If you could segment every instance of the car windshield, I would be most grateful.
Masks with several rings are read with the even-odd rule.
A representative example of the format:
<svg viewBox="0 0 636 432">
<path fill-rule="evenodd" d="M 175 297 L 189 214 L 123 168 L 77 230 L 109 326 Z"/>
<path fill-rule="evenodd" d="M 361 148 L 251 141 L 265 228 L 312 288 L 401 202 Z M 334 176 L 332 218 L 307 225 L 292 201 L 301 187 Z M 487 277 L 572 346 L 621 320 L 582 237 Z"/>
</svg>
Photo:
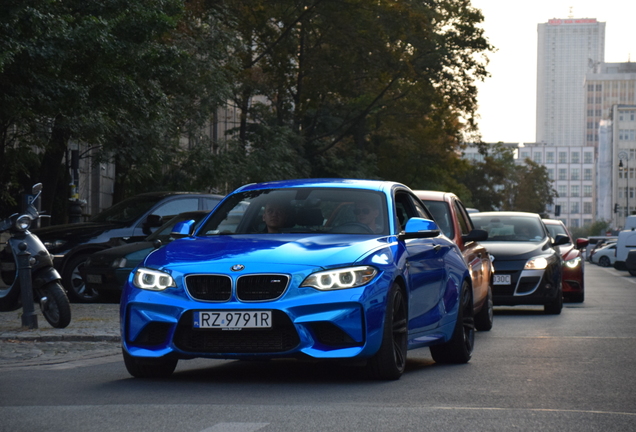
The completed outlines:
<svg viewBox="0 0 636 432">
<path fill-rule="evenodd" d="M 476 228 L 488 231 L 488 237 L 487 241 L 512 241 L 517 242 L 521 241 L 538 242 L 544 239 L 546 234 L 538 217 L 510 215 L 485 215 L 477 213 L 470 216 Z"/>
<path fill-rule="evenodd" d="M 433 215 L 435 221 L 439 227 L 442 232 L 449 238 L 453 238 L 454 233 L 453 228 L 449 204 L 443 201 L 422 200 Z"/>
<path fill-rule="evenodd" d="M 552 224 L 546 224 L 546 226 L 550 235 L 554 240 L 558 234 L 567 236 L 568 238 L 570 237 L 566 230 L 564 226 L 560 225 Z"/>
<path fill-rule="evenodd" d="M 159 201 L 164 197 L 158 196 L 136 196 L 124 200 L 106 209 L 88 220 L 92 222 L 106 222 L 128 224 L 137 220 L 149 210 Z"/>
<path fill-rule="evenodd" d="M 234 194 L 217 207 L 212 215 L 195 235 L 203 235 L 299 233 L 373 234 L 388 234 L 386 201 L 383 193 L 358 189 L 328 188 L 289 188 L 252 191 Z"/>
</svg>

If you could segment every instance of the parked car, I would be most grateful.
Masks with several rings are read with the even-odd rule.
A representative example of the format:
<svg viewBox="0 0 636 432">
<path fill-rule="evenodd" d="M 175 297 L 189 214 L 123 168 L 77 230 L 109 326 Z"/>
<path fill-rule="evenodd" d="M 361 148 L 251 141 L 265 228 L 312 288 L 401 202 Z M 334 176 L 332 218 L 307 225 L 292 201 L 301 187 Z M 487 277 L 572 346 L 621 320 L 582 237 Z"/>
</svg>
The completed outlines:
<svg viewBox="0 0 636 432">
<path fill-rule="evenodd" d="M 593 257 L 597 251 L 598 252 L 601 249 L 606 247 L 610 245 L 615 245 L 617 240 L 616 239 L 613 239 L 604 241 L 602 240 L 597 242 L 594 246 L 589 253 L 589 255 L 588 259 L 590 262 L 594 262 Z M 598 260 L 595 261 L 598 263 Z"/>
<path fill-rule="evenodd" d="M 494 269 L 487 250 L 480 242 L 486 240 L 488 236 L 487 231 L 475 229 L 466 208 L 455 194 L 446 192 L 416 190 L 415 193 L 427 207 L 432 214 L 436 223 L 444 234 L 458 245 L 464 259 L 471 271 L 476 330 L 487 331 L 492 328 L 494 315 L 493 311 L 492 284 Z"/>
<path fill-rule="evenodd" d="M 477 228 L 487 230 L 489 239 L 483 242 L 494 260 L 495 275 L 493 281 L 493 297 L 495 305 L 543 305 L 546 314 L 561 314 L 563 299 L 562 283 L 563 259 L 555 246 L 566 244 L 569 239 L 564 235 L 559 235 L 553 240 L 541 218 L 538 214 L 522 212 L 483 212 L 470 215 Z"/>
<path fill-rule="evenodd" d="M 204 210 L 212 210 L 221 199 L 222 195 L 181 192 L 153 192 L 142 194 L 126 199 L 94 216 L 88 222 L 58 225 L 32 230 L 42 240 L 54 259 L 54 266 L 62 276 L 62 282 L 70 299 L 76 302 L 94 302 L 100 299 L 97 292 L 87 288 L 81 274 L 82 267 L 90 255 L 101 250 L 143 240 L 166 221 L 183 211 Z"/>
<path fill-rule="evenodd" d="M 559 235 L 564 235 L 568 237 L 568 242 L 559 246 L 558 247 L 563 259 L 563 271 L 562 278 L 564 299 L 572 302 L 579 303 L 583 302 L 585 297 L 584 278 L 584 259 L 583 252 L 589 242 L 587 239 L 579 238 L 574 241 L 569 231 L 562 221 L 551 219 L 542 219 L 553 240 Z"/>
<path fill-rule="evenodd" d="M 284 357 L 366 362 L 371 373 L 379 379 L 397 379 L 403 374 L 408 350 L 429 346 L 434 360 L 443 363 L 465 363 L 471 358 L 474 340 L 473 306 L 470 274 L 457 246 L 440 231 L 426 208 L 407 186 L 391 182 L 344 179 L 307 179 L 245 185 L 227 196 L 190 237 L 190 223 L 178 224 L 174 231 L 187 235 L 150 253 L 126 283 L 121 302 L 123 359 L 130 374 L 136 377 L 158 377 L 170 375 L 181 358 L 266 359 Z"/>
<path fill-rule="evenodd" d="M 636 249 L 636 228 L 630 228 L 619 232 L 616 245 L 616 259 L 614 263 L 614 268 L 618 270 L 628 270 L 626 266 L 626 260 L 628 255 L 630 251 Z"/>
<path fill-rule="evenodd" d="M 589 236 L 588 239 L 589 242 L 586 248 L 586 254 L 587 260 L 591 262 L 591 258 L 595 251 L 606 245 L 611 242 L 616 242 L 618 237 L 616 236 Z"/>
<path fill-rule="evenodd" d="M 592 257 L 592 262 L 601 266 L 602 267 L 613 267 L 616 260 L 616 244 L 614 241 L 613 243 L 609 243 L 599 249 L 595 251 Z"/>
<path fill-rule="evenodd" d="M 102 300 L 121 296 L 122 288 L 130 273 L 153 249 L 169 243 L 174 240 L 172 232 L 177 223 L 191 220 L 195 221 L 195 228 L 211 210 L 202 210 L 200 211 L 184 212 L 172 218 L 144 240 L 107 249 L 97 252 L 89 256 L 84 265 L 81 272 L 82 277 L 85 282 L 87 290 L 97 292 Z"/>
</svg>

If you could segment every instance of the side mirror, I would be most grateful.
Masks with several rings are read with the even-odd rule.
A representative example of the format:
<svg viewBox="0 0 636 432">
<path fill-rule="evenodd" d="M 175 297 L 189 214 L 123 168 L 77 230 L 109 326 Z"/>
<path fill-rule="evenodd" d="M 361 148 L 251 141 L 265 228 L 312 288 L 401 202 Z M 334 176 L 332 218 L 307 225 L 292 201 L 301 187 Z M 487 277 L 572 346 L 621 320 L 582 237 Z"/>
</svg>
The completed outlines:
<svg viewBox="0 0 636 432">
<path fill-rule="evenodd" d="M 425 238 L 436 237 L 440 235 L 440 230 L 437 224 L 433 221 L 428 219 L 413 217 L 408 220 L 404 230 L 398 235 L 399 239 L 403 240 L 415 238 Z"/>
<path fill-rule="evenodd" d="M 569 239 L 567 235 L 562 234 L 558 234 L 554 240 L 553 245 L 554 246 L 558 246 L 563 245 L 569 243 Z"/>
<path fill-rule="evenodd" d="M 182 238 L 190 236 L 192 230 L 195 224 L 195 220 L 189 220 L 187 221 L 183 221 L 176 224 L 173 228 L 171 232 L 171 236 L 175 238 Z"/>
<path fill-rule="evenodd" d="M 484 230 L 478 229 L 473 229 L 471 232 L 465 235 L 462 235 L 462 239 L 466 244 L 466 242 L 477 241 L 486 241 L 488 238 L 488 232 Z"/>
<path fill-rule="evenodd" d="M 589 239 L 579 238 L 576 241 L 576 245 L 577 249 L 582 249 L 587 247 L 589 243 Z"/>
<path fill-rule="evenodd" d="M 162 224 L 162 217 L 158 215 L 152 214 L 146 218 L 146 219 L 142 226 L 144 234 L 148 235 L 152 232 L 151 228 L 156 228 L 161 226 Z"/>
</svg>

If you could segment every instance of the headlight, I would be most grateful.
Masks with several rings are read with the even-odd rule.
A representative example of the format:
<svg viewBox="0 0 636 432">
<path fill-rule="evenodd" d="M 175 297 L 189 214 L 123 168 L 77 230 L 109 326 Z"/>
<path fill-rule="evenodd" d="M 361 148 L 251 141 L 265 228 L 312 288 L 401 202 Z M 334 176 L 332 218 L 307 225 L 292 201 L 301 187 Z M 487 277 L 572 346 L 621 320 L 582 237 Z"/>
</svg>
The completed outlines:
<svg viewBox="0 0 636 432">
<path fill-rule="evenodd" d="M 375 268 L 368 266 L 355 267 L 338 269 L 317 272 L 307 277 L 300 286 L 303 287 L 312 287 L 321 290 L 336 290 L 356 287 L 364 285 L 371 281 L 378 272 Z"/>
<path fill-rule="evenodd" d="M 142 268 L 136 270 L 133 280 L 134 287 L 135 286 L 142 289 L 158 291 L 164 290 L 170 287 L 175 287 L 176 285 L 171 275 L 164 272 Z"/>
<path fill-rule="evenodd" d="M 32 220 L 33 220 L 31 216 L 24 214 L 26 215 L 21 215 L 17 218 L 16 223 L 16 228 L 22 231 L 26 231 L 31 226 Z"/>
<path fill-rule="evenodd" d="M 573 259 L 569 260 L 565 262 L 565 265 L 570 268 L 575 268 L 580 265 L 581 261 L 581 257 L 580 256 Z"/>
<path fill-rule="evenodd" d="M 46 249 L 50 251 L 55 250 L 62 247 L 63 246 L 68 242 L 64 240 L 55 240 L 53 241 L 45 241 L 43 242 Z"/>
<path fill-rule="evenodd" d="M 124 257 L 119 257 L 121 258 L 117 258 L 112 262 L 111 267 L 116 268 L 123 268 L 125 267 L 127 263 L 127 259 Z"/>
<path fill-rule="evenodd" d="M 525 265 L 524 269 L 544 269 L 546 268 L 548 264 L 548 260 L 544 257 L 536 257 L 534 258 L 529 260 Z"/>
</svg>

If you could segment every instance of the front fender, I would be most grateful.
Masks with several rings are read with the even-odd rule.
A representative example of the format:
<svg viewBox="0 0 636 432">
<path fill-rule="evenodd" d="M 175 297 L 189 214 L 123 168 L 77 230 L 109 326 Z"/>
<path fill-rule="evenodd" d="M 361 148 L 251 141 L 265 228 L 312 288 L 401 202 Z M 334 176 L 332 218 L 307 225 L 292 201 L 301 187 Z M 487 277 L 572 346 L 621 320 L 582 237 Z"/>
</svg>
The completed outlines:
<svg viewBox="0 0 636 432">
<path fill-rule="evenodd" d="M 51 267 L 45 267 L 35 270 L 32 274 L 32 283 L 34 289 L 40 288 L 49 283 L 55 281 L 61 281 L 61 277 L 55 268 Z"/>
</svg>

